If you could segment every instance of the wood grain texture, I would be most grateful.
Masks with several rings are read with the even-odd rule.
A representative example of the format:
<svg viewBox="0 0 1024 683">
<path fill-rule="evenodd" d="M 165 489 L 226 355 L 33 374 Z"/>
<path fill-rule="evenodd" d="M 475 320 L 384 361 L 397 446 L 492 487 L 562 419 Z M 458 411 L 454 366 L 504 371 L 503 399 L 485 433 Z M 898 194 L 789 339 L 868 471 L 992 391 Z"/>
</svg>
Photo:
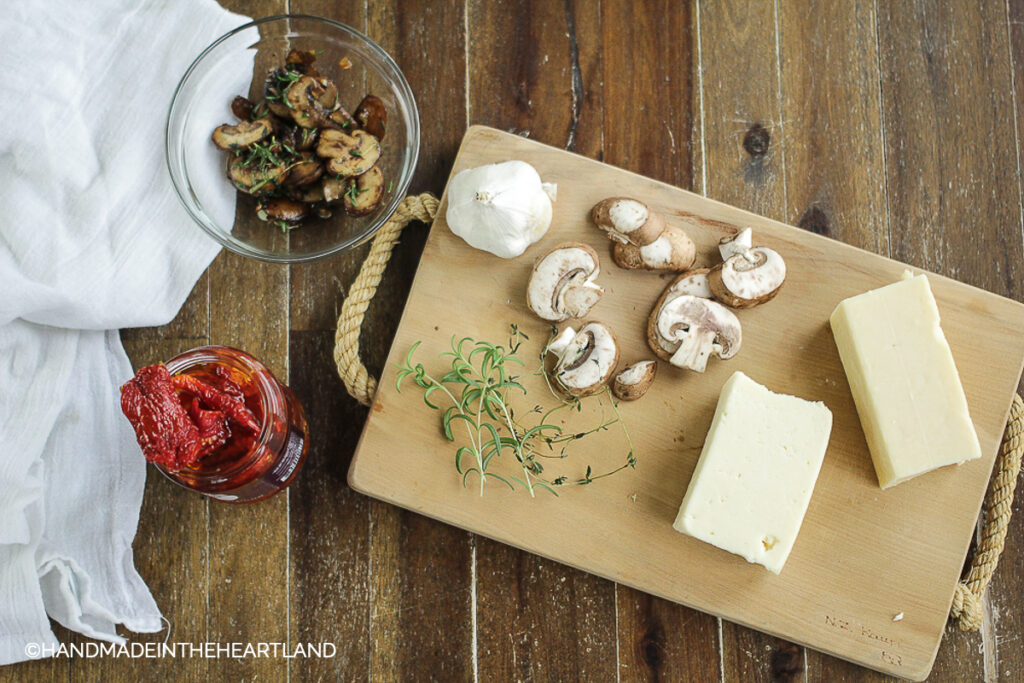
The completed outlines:
<svg viewBox="0 0 1024 683">
<path fill-rule="evenodd" d="M 761 242 L 784 253 L 790 270 L 784 295 L 744 315 L 744 350 L 736 359 L 710 367 L 702 377 L 667 370 L 668 378 L 655 383 L 642 408 L 627 406 L 623 418 L 644 409 L 644 429 L 632 441 L 647 465 L 581 494 L 527 501 L 536 517 L 548 520 L 545 525 L 520 525 L 523 497 L 493 489 L 485 508 L 447 471 L 410 468 L 409 457 L 447 459 L 450 446 L 439 433 L 436 415 L 424 409 L 415 391 L 394 391 L 395 365 L 415 340 L 422 340 L 420 359 L 431 359 L 448 345 L 438 326 L 483 339 L 500 335 L 513 315 L 529 335 L 543 338 L 545 326 L 527 318 L 520 299 L 529 270 L 510 265 L 497 273 L 492 262 L 449 233 L 439 212 L 377 396 L 350 471 L 349 482 L 356 489 L 557 560 L 855 660 L 875 668 L 921 678 L 930 667 L 975 522 L 1024 356 L 992 353 L 1024 331 L 1024 306 L 934 274 L 930 277 L 982 445 L 983 459 L 930 474 L 880 494 L 840 362 L 823 322 L 841 299 L 899 278 L 902 264 L 561 151 L 491 129 L 473 128 L 456 160 L 455 171 L 502 158 L 528 159 L 543 177 L 560 185 L 553 226 L 544 244 L 573 239 L 608 247 L 585 217 L 607 187 L 642 198 L 668 217 L 681 210 L 733 225 L 752 225 Z M 702 442 L 721 383 L 735 370 L 747 371 L 776 390 L 824 400 L 834 414 L 832 441 L 801 533 L 800 544 L 778 578 L 672 531 L 669 524 L 699 449 L 674 444 L 681 428 L 690 443 Z M 625 354 L 637 354 L 645 347 L 643 322 L 660 289 L 657 276 L 604 269 L 600 278 L 617 303 L 601 307 L 601 318 L 615 329 Z M 439 305 L 437 294 L 448 277 L 471 283 L 457 312 Z M 712 222 L 690 227 L 699 250 L 713 250 L 725 229 Z M 596 453 L 614 453 L 616 436 L 601 433 L 587 447 Z M 526 389 L 544 392 L 542 378 L 522 376 Z M 834 548 L 839 538 L 851 549 L 837 563 Z M 772 607 L 779 594 L 788 595 L 785 612 Z M 821 287 L 821 271 L 832 274 L 828 288 Z M 891 617 L 904 610 L 907 617 L 896 626 Z"/>
<path fill-rule="evenodd" d="M 289 624 L 289 546 L 288 503 L 290 491 L 256 505 L 238 506 L 209 504 L 209 577 L 208 638 L 214 642 L 288 642 Z M 256 356 L 283 382 L 288 382 L 288 345 L 286 309 L 288 282 L 287 266 L 257 264 L 234 254 L 222 253 L 210 267 L 211 289 L 211 341 L 244 349 Z M 287 676 L 290 660 L 266 658 L 262 659 L 207 659 L 211 677 L 242 679 L 274 679 Z M 277 302 L 277 310 L 269 309 L 266 302 Z M 259 220 L 252 216 L 239 216 L 237 220 Z"/>
<path fill-rule="evenodd" d="M 356 442 L 363 419 L 342 390 L 332 362 L 333 334 L 328 331 L 293 331 L 290 336 L 291 386 L 306 410 L 311 437 L 310 448 L 302 474 L 289 489 L 290 516 L 290 642 L 331 642 L 338 648 L 336 657 L 293 660 L 289 678 L 300 681 L 368 679 L 370 669 L 369 625 L 371 620 L 369 543 L 370 539 L 369 501 L 344 486 L 345 472 L 352 452 L 340 448 Z"/>
<path fill-rule="evenodd" d="M 1013 104 L 1005 5 L 1001 3 L 978 3 L 963 7 L 933 2 L 881 3 L 878 22 L 892 256 L 1014 298 L 1024 297 L 1024 262 L 1020 231 L 1020 192 Z M 999 655 L 1001 647 L 989 612 L 981 633 L 967 634 L 951 630 L 934 668 L 938 675 L 997 676 Z"/>
<path fill-rule="evenodd" d="M 422 154 L 411 192 L 442 190 L 467 122 L 495 125 L 697 191 L 882 254 L 887 254 L 1021 300 L 1023 296 L 1019 133 L 1024 105 L 1024 3 L 885 2 L 828 3 L 758 2 L 737 13 L 719 0 L 562 2 L 403 1 L 343 3 L 320 0 L 227 1 L 226 7 L 259 17 L 289 10 L 329 16 L 367 33 L 394 55 L 416 93 L 423 126 Z M 304 471 L 288 494 L 247 510 L 206 502 L 150 471 L 135 549 L 136 564 L 172 625 L 172 641 L 259 639 L 334 642 L 338 657 L 320 660 L 54 660 L 0 668 L 0 680 L 214 679 L 297 680 L 521 679 L 526 680 L 755 680 L 873 681 L 889 678 L 812 650 L 803 652 L 725 621 L 723 650 L 716 618 L 358 495 L 341 482 L 367 412 L 345 394 L 330 365 L 333 326 L 341 301 L 365 254 L 366 247 L 313 266 L 250 271 L 252 263 L 220 260 L 200 281 L 174 321 L 160 328 L 126 331 L 123 340 L 136 367 L 211 341 L 243 344 L 289 378 L 308 411 L 315 438 Z M 981 635 L 947 627 L 931 681 L 1018 680 L 1024 670 L 1024 502 L 1019 494 L 1004 556 L 987 598 L 988 614 Z M 375 374 L 384 364 L 422 251 L 427 230 L 412 224 L 405 233 L 364 324 L 363 359 Z M 166 529 L 167 510 L 177 513 L 181 531 Z M 85 640 L 55 625 L 58 638 L 71 643 Z M 762 133 L 747 137 L 754 122 L 769 134 L 765 152 Z M 164 634 L 131 638 L 162 641 Z"/>
<path fill-rule="evenodd" d="M 1024 594 L 1024 499 L 1018 480 L 1018 492 L 1013 505 L 1013 515 L 999 567 L 990 586 L 988 597 L 991 616 L 991 635 L 986 641 L 986 673 L 992 679 L 1008 682 L 1018 680 L 1024 673 L 1024 602 L 1021 598 Z M 1014 97 L 1015 130 L 1017 138 L 1017 168 L 1018 198 L 1021 191 L 1020 167 L 1024 159 L 1024 149 L 1020 142 L 1024 111 L 1024 4 L 1018 0 L 1010 0 L 1007 4 L 1009 24 L 1008 28 L 1011 63 L 1011 91 Z M 1020 231 L 1024 243 L 1024 227 L 1019 223 L 1004 226 L 1007 232 Z M 989 646 L 989 640 L 994 641 L 996 648 Z M 1015 293 L 1018 299 L 1022 295 Z"/>
<path fill-rule="evenodd" d="M 778 3 L 778 21 L 782 134 L 780 145 L 784 148 L 787 204 L 784 218 L 804 229 L 888 256 L 889 246 L 875 14 L 870 3 L 809 3 L 799 6 L 789 3 Z M 808 681 L 881 680 L 890 678 L 810 649 L 805 655 Z"/>
<path fill-rule="evenodd" d="M 469 112 L 472 119 L 598 157 L 601 153 L 601 91 L 599 13 L 596 3 L 558 2 L 470 2 L 467 28 L 474 39 L 469 45 Z M 482 680 L 611 680 L 617 675 L 615 589 L 612 583 L 484 538 L 476 539 L 478 677 Z"/>
<path fill-rule="evenodd" d="M 372 582 L 370 639 L 375 648 L 370 667 L 375 680 L 407 680 L 420 677 L 441 680 L 467 680 L 474 677 L 472 565 L 472 539 L 468 534 L 409 512 L 392 510 L 375 503 L 371 509 L 371 552 Z M 402 0 L 370 4 L 367 32 L 395 58 L 414 87 L 421 120 L 421 154 L 411 192 L 442 190 L 466 123 L 465 7 L 460 3 L 430 4 L 414 8 Z M 397 303 L 405 300 L 421 252 L 425 229 L 414 223 L 405 230 L 377 295 L 375 336 L 366 339 L 370 372 L 381 369 L 402 309 Z"/>
<path fill-rule="evenodd" d="M 631 2 L 602 2 L 600 19 L 603 120 L 603 161 L 682 187 L 699 190 L 703 183 L 702 173 L 698 60 L 699 49 L 694 6 L 668 2 L 648 2 L 641 12 Z M 621 680 L 636 681 L 717 676 L 719 648 L 717 619 L 621 585 L 616 587 L 620 673 Z M 619 194 L 617 187 L 607 194 Z"/>
<path fill-rule="evenodd" d="M 704 167 L 706 196 L 781 221 L 786 220 L 785 131 L 780 115 L 780 85 L 777 56 L 776 8 L 773 3 L 750 3 L 743 0 L 714 0 L 700 3 L 701 52 L 703 69 L 702 90 L 704 125 Z M 800 647 L 724 620 L 722 624 L 723 679 L 727 681 L 772 680 L 782 670 L 786 681 L 804 680 L 804 652 Z M 784 658 L 786 667 L 772 666 Z"/>
<path fill-rule="evenodd" d="M 367 245 L 325 261 L 293 266 L 290 270 L 289 344 L 290 384 L 306 410 L 311 435 L 309 452 L 303 471 L 289 490 L 290 566 L 289 602 L 292 615 L 289 635 L 292 642 L 332 642 L 338 649 L 337 657 L 299 659 L 291 662 L 290 681 L 366 680 L 370 677 L 372 652 L 370 635 L 371 611 L 370 510 L 373 504 L 341 484 L 366 411 L 345 393 L 332 361 L 333 329 L 342 300 L 368 249 Z M 366 33 L 367 25 L 365 5 L 304 0 L 290 2 L 291 12 L 330 17 Z M 344 104 L 351 112 L 366 92 L 364 75 L 352 76 L 342 73 Z M 368 341 L 381 334 L 372 312 L 366 324 L 364 339 Z M 372 357 L 376 346 L 370 343 L 368 349 Z"/>
</svg>

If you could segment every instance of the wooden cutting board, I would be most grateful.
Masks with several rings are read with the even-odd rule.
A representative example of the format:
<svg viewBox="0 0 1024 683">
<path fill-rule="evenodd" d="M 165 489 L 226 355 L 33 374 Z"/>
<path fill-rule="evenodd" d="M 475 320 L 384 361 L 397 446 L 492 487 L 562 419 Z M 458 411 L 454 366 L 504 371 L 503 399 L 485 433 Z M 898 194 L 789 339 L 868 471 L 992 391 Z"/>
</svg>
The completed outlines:
<svg viewBox="0 0 1024 683">
<path fill-rule="evenodd" d="M 580 156 L 489 128 L 473 126 L 464 138 L 452 171 L 518 158 L 534 165 L 545 181 L 559 184 L 552 227 L 543 240 L 518 259 L 504 260 L 470 248 L 447 229 L 443 197 L 349 475 L 354 490 L 642 590 L 888 673 L 917 680 L 925 678 L 933 664 L 1024 360 L 1024 305 L 937 275 L 929 276 L 982 446 L 982 459 L 931 473 L 883 492 L 879 488 L 842 366 L 826 321 L 839 300 L 898 280 L 906 265 Z M 452 334 L 504 343 L 513 322 L 531 337 L 520 353 L 533 370 L 551 327 L 529 313 L 523 298 L 534 258 L 566 239 L 590 243 L 602 256 L 600 283 L 607 292 L 588 317 L 610 324 L 619 338 L 622 363 L 653 357 L 645 342 L 646 317 L 670 277 L 620 269 L 611 262 L 607 238 L 587 221 L 591 206 L 611 195 L 637 197 L 687 231 L 698 246 L 698 263 L 715 261 L 717 240 L 732 226 L 752 226 L 755 242 L 779 250 L 789 266 L 787 283 L 773 302 L 738 314 L 743 327 L 743 349 L 731 361 L 712 360 L 703 375 L 661 364 L 655 385 L 641 401 L 619 404 L 638 456 L 636 468 L 586 486 L 562 488 L 558 499 L 541 491 L 536 499 L 491 480 L 482 498 L 476 485 L 465 489 L 454 467 L 454 445 L 443 438 L 437 413 L 423 405 L 422 392 L 409 382 L 397 393 L 395 368 L 416 341 L 423 341 L 414 358 L 439 375 L 447 368 L 437 356 L 448 348 Z M 825 402 L 835 415 L 831 441 L 798 539 L 781 576 L 673 530 L 672 523 L 697 460 L 723 383 L 737 369 L 775 391 Z M 569 460 L 555 464 L 577 477 L 589 463 L 595 472 L 621 464 L 626 450 L 622 434 L 614 428 L 580 441 Z M 523 372 L 529 403 L 554 404 L 542 378 Z M 569 419 L 588 424 L 601 415 L 594 406 Z M 491 465 L 499 472 L 515 474 L 514 461 Z"/>
</svg>

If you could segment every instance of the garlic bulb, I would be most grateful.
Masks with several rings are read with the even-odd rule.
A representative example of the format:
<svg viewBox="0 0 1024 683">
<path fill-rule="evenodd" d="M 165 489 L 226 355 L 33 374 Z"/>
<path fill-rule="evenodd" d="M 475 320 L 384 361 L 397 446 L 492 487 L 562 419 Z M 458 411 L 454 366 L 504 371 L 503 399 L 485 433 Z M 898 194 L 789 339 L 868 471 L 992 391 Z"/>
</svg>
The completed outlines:
<svg viewBox="0 0 1024 683">
<path fill-rule="evenodd" d="M 546 233 L 551 223 L 555 185 L 541 182 L 540 176 L 529 163 L 513 160 L 465 170 L 457 174 L 449 184 L 446 220 L 452 232 L 474 247 L 504 258 L 516 258 Z"/>
</svg>

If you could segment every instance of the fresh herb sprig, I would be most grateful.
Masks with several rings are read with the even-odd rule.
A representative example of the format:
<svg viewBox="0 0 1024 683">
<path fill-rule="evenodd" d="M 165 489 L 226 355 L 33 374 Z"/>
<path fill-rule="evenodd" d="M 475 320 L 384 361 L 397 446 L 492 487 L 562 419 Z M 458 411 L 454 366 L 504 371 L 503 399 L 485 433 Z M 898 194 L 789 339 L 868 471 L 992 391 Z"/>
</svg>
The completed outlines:
<svg viewBox="0 0 1024 683">
<path fill-rule="evenodd" d="M 608 391 L 606 390 L 615 418 L 602 418 L 596 426 L 585 430 L 568 432 L 553 420 L 562 411 L 582 411 L 582 401 L 577 398 L 559 398 L 559 404 L 545 411 L 539 404 L 527 412 L 537 416 L 530 425 L 517 420 L 510 399 L 517 394 L 526 394 L 526 390 L 511 372 L 526 365 L 516 354 L 528 336 L 513 325 L 507 346 L 476 340 L 470 337 L 452 338 L 450 350 L 440 355 L 451 360 L 451 369 L 439 378 L 430 375 L 422 363 L 414 363 L 413 356 L 421 342 L 412 345 L 403 363 L 399 364 L 396 386 L 400 393 L 404 379 L 409 377 L 424 391 L 423 399 L 427 406 L 442 412 L 441 424 L 444 435 L 450 441 L 456 441 L 456 433 L 465 432 L 469 444 L 456 448 L 455 467 L 467 487 L 470 475 L 477 475 L 481 496 L 488 478 L 500 481 L 515 491 L 517 484 L 534 496 L 537 489 L 543 489 L 557 496 L 556 488 L 567 485 L 585 485 L 636 465 L 636 458 L 628 432 Z M 569 456 L 569 444 L 600 431 L 604 431 L 616 424 L 621 426 L 629 447 L 625 462 L 616 468 L 597 474 L 589 464 L 584 474 L 578 477 L 559 476 L 550 480 L 545 475 L 540 459 L 563 459 Z M 523 476 L 500 474 L 491 467 L 495 458 L 507 453 L 512 454 Z M 447 407 L 435 404 L 437 397 L 446 398 Z"/>
</svg>

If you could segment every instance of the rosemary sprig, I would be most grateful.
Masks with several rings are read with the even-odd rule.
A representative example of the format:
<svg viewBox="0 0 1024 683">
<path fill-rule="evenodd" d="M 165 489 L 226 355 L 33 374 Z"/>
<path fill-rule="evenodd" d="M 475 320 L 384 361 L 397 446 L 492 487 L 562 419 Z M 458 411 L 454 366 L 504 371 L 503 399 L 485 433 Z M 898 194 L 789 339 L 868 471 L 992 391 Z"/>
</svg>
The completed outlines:
<svg viewBox="0 0 1024 683">
<path fill-rule="evenodd" d="M 449 441 L 456 441 L 456 432 L 464 431 L 469 444 L 459 446 L 455 453 L 455 466 L 466 487 L 470 475 L 477 475 L 481 496 L 487 479 L 497 480 L 516 491 L 516 483 L 534 496 L 537 489 L 543 489 L 557 496 L 556 488 L 565 485 L 586 485 L 627 468 L 635 468 L 636 458 L 628 432 L 607 389 L 593 398 L 609 395 L 614 418 L 602 418 L 596 426 L 580 431 L 568 432 L 553 419 L 563 411 L 581 410 L 582 400 L 575 398 L 559 398 L 559 404 L 545 411 L 539 404 L 526 413 L 537 417 L 532 425 L 517 420 L 510 401 L 513 396 L 527 392 L 516 376 L 509 373 L 517 366 L 524 367 L 524 362 L 516 355 L 527 335 L 513 325 L 507 347 L 468 337 L 451 339 L 451 350 L 440 355 L 450 359 L 450 370 L 440 377 L 430 375 L 422 363 L 414 363 L 413 356 L 421 342 L 412 345 L 403 363 L 398 364 L 396 387 L 400 393 L 404 379 L 409 378 L 424 391 L 423 398 L 426 405 L 441 412 L 441 429 Z M 544 476 L 543 458 L 563 459 L 569 456 L 568 444 L 604 430 L 619 424 L 625 435 L 629 449 L 624 464 L 596 475 L 589 464 L 584 474 L 576 478 L 561 476 L 551 479 Z M 496 473 L 492 467 L 495 458 L 511 452 L 523 476 Z M 432 402 L 431 397 L 441 397 L 451 404 L 445 408 Z"/>
<path fill-rule="evenodd" d="M 351 182 L 348 187 L 345 193 L 349 200 L 353 203 L 357 201 L 359 195 L 365 192 L 369 191 L 369 188 L 358 188 L 355 182 Z"/>
</svg>

